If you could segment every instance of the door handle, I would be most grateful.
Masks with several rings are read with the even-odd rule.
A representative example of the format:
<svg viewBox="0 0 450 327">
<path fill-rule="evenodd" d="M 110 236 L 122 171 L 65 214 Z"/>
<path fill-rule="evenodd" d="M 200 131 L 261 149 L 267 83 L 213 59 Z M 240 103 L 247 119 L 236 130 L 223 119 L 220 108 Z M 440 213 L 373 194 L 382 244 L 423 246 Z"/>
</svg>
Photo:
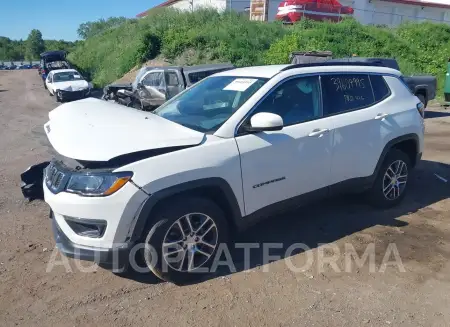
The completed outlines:
<svg viewBox="0 0 450 327">
<path fill-rule="evenodd" d="M 378 113 L 380 114 L 376 114 L 378 115 L 374 117 L 374 119 L 379 120 L 383 119 L 389 115 L 385 113 Z"/>
<path fill-rule="evenodd" d="M 329 129 L 316 129 L 314 130 L 310 133 L 307 135 L 311 137 L 321 135 L 329 131 Z"/>
</svg>

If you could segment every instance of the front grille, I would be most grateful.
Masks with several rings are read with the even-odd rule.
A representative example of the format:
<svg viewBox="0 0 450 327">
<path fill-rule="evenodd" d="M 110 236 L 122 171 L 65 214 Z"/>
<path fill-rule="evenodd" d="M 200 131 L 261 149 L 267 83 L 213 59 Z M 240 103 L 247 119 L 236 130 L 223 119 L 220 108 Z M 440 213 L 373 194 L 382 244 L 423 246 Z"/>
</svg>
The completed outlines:
<svg viewBox="0 0 450 327">
<path fill-rule="evenodd" d="M 86 94 L 87 90 L 80 90 L 78 91 L 62 91 L 61 94 L 62 98 L 65 99 L 71 100 L 72 99 L 78 99 L 84 97 Z"/>
<path fill-rule="evenodd" d="M 446 93 L 444 94 L 445 96 L 445 100 L 446 102 L 450 102 L 450 93 Z"/>
<path fill-rule="evenodd" d="M 70 175 L 54 162 L 51 162 L 45 171 L 45 182 L 47 186 L 53 193 L 57 193 L 63 190 L 67 181 L 70 176 Z"/>
</svg>

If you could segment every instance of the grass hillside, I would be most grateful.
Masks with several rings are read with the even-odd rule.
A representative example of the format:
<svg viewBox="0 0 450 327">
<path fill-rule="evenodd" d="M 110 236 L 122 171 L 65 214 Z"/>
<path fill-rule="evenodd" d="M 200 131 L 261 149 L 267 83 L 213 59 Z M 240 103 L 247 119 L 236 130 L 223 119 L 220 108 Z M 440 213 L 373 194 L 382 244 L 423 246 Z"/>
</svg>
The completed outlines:
<svg viewBox="0 0 450 327">
<path fill-rule="evenodd" d="M 69 55 L 69 59 L 82 70 L 91 71 L 95 85 L 103 85 L 117 79 L 137 65 L 159 55 L 170 61 L 191 64 L 218 62 L 232 62 L 239 66 L 259 64 L 264 62 L 264 54 L 271 44 L 285 35 L 288 31 L 279 24 L 271 23 L 251 22 L 246 18 L 234 13 L 220 14 L 213 10 L 201 10 L 190 13 L 180 13 L 174 10 L 165 9 L 155 11 L 147 17 L 139 20 L 131 20 L 117 28 L 111 29 L 99 35 L 89 38 L 85 42 Z"/>
<path fill-rule="evenodd" d="M 68 56 L 80 69 L 91 72 L 94 84 L 101 86 L 116 80 L 137 65 L 156 57 L 178 64 L 194 64 L 216 62 L 231 62 L 238 66 L 265 64 L 287 63 L 290 52 L 296 50 L 331 50 L 336 58 L 350 55 L 392 57 L 397 58 L 404 74 L 417 74 L 424 73 L 437 75 L 441 89 L 446 71 L 447 61 L 450 54 L 450 26 L 444 24 L 424 23 L 406 23 L 395 29 L 372 26 L 364 26 L 351 19 L 338 23 L 304 21 L 289 27 L 284 26 L 277 22 L 268 23 L 249 21 L 246 17 L 233 13 L 218 13 L 213 10 L 206 9 L 193 12 L 180 12 L 170 9 L 154 10 L 147 18 L 136 20 L 130 20 L 120 26 L 88 39 Z"/>
</svg>

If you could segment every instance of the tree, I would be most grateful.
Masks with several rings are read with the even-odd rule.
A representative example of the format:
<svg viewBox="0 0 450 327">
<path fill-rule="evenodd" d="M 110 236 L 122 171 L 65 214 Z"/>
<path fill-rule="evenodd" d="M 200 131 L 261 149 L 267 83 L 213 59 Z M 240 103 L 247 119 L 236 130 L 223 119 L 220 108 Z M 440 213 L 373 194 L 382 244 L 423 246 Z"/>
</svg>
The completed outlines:
<svg viewBox="0 0 450 327">
<path fill-rule="evenodd" d="M 78 35 L 83 39 L 89 38 L 99 34 L 111 28 L 117 27 L 127 21 L 127 18 L 123 17 L 111 17 L 107 19 L 101 19 L 97 21 L 93 21 L 82 23 L 79 27 L 77 31 Z"/>
<path fill-rule="evenodd" d="M 29 60 L 38 59 L 41 52 L 42 53 L 45 49 L 45 47 L 44 42 L 42 38 L 42 34 L 39 30 L 35 29 L 33 29 L 30 33 L 26 42 L 25 56 L 26 60 Z"/>
</svg>

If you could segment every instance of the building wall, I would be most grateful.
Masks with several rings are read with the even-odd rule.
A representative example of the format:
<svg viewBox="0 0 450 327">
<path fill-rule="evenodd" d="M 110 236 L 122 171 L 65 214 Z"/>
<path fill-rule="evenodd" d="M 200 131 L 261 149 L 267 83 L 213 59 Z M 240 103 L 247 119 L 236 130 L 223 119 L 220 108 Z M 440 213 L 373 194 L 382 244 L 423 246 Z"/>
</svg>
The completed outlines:
<svg viewBox="0 0 450 327">
<path fill-rule="evenodd" d="M 404 4 L 375 0 L 370 1 L 368 0 L 341 0 L 340 2 L 344 5 L 352 6 L 355 10 L 354 17 L 362 23 L 365 24 L 382 24 L 390 26 L 397 26 L 402 22 L 407 20 L 416 21 L 430 20 L 436 22 L 444 22 L 450 24 L 450 9 L 446 9 L 416 5 Z"/>
<path fill-rule="evenodd" d="M 181 0 L 181 1 L 172 4 L 170 7 L 182 10 L 190 10 L 194 9 L 195 10 L 201 8 L 208 7 L 213 8 L 219 11 L 224 11 L 226 8 L 226 4 L 227 4 L 226 0 L 190 0 L 192 1 L 186 0 Z"/>
<path fill-rule="evenodd" d="M 450 9 L 439 8 L 405 4 L 376 0 L 339 0 L 342 5 L 350 6 L 355 9 L 354 17 L 363 24 L 372 24 L 392 26 L 396 26 L 407 20 L 417 21 L 430 20 L 436 22 L 444 22 L 450 24 Z M 239 12 L 244 12 L 250 5 L 250 0 L 181 0 L 170 5 L 170 7 L 182 10 L 194 10 L 203 7 L 209 7 L 214 8 L 219 11 L 232 10 Z M 268 17 L 269 21 L 274 20 L 277 12 L 278 6 L 281 0 L 269 0 Z M 441 1 L 445 4 L 445 0 L 427 0 L 437 2 Z"/>
</svg>

